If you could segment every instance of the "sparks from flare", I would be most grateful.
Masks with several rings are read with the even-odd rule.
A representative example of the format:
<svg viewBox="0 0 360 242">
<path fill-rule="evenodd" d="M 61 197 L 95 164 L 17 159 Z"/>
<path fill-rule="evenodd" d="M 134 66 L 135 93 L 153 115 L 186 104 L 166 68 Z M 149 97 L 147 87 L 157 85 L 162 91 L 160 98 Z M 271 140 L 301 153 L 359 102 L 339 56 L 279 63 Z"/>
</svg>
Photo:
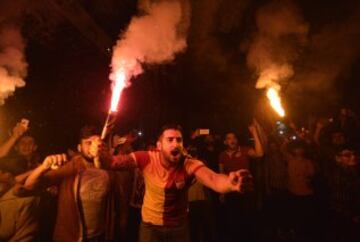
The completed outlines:
<svg viewBox="0 0 360 242">
<path fill-rule="evenodd" d="M 279 114 L 279 116 L 283 117 L 285 116 L 285 112 L 282 106 L 280 97 L 278 92 L 279 91 L 272 87 L 269 87 L 267 91 L 267 96 L 269 100 L 271 105 L 275 111 Z"/>
<path fill-rule="evenodd" d="M 122 92 L 126 85 L 126 75 L 124 71 L 123 70 L 119 70 L 115 75 L 116 75 L 116 77 L 114 81 L 113 80 L 112 95 L 110 111 L 108 112 L 117 112 L 118 108 L 118 105 Z"/>
<path fill-rule="evenodd" d="M 119 71 L 113 73 L 114 78 L 112 84 L 112 95 L 110 108 L 101 134 L 101 139 L 104 140 L 108 133 L 109 126 L 112 121 L 114 121 L 114 115 L 112 115 L 112 114 L 117 112 L 118 108 L 118 104 L 123 90 L 126 86 L 126 80 L 127 76 L 125 72 L 121 69 L 117 70 Z M 111 118 L 112 116 L 112 120 L 111 122 Z"/>
</svg>

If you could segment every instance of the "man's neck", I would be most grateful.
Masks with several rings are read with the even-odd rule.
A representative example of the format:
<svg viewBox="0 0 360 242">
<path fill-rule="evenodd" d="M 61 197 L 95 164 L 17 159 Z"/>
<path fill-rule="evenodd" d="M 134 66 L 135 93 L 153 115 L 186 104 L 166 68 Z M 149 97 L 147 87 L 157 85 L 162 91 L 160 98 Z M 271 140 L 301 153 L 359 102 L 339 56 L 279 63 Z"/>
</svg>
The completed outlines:
<svg viewBox="0 0 360 242">
<path fill-rule="evenodd" d="M 227 148 L 226 151 L 227 153 L 232 154 L 239 150 L 239 146 L 238 146 L 234 148 Z"/>
<path fill-rule="evenodd" d="M 82 158 L 83 156 L 84 163 L 87 168 L 90 168 L 95 167 L 94 160 L 94 159 L 86 157 L 83 155 Z"/>
<path fill-rule="evenodd" d="M 27 161 L 30 161 L 32 159 L 32 155 L 20 155 L 20 157 L 23 157 L 21 158 Z"/>
<path fill-rule="evenodd" d="M 161 157 L 160 162 L 163 167 L 168 170 L 174 169 L 179 165 L 176 163 L 169 162 L 161 153 Z"/>
</svg>

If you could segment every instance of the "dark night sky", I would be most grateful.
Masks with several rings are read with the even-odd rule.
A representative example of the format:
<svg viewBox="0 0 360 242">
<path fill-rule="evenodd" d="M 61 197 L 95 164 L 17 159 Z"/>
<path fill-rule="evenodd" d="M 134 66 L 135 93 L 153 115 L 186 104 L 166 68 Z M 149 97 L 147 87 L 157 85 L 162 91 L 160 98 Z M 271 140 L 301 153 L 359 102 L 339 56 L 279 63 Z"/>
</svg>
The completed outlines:
<svg viewBox="0 0 360 242">
<path fill-rule="evenodd" d="M 121 101 L 121 109 L 117 126 L 120 131 L 125 131 L 130 128 L 141 128 L 148 134 L 153 134 L 164 122 L 177 121 L 188 129 L 198 127 L 209 127 L 220 132 L 233 128 L 242 129 L 254 115 L 254 109 L 262 99 L 263 92 L 255 89 L 256 75 L 246 67 L 246 54 L 239 50 L 242 43 L 250 39 L 256 28 L 254 18 L 256 10 L 270 1 L 257 1 L 243 0 L 240 5 L 238 0 L 217 1 L 198 0 L 193 5 L 191 24 L 188 36 L 188 48 L 171 63 L 155 66 L 145 66 L 145 73 L 133 80 L 132 86 L 126 90 Z M 25 88 L 17 89 L 14 95 L 7 99 L 5 105 L 0 106 L 0 114 L 6 117 L 2 127 L 10 127 L 22 117 L 29 117 L 33 131 L 38 137 L 42 146 L 53 151 L 60 151 L 64 148 L 75 143 L 79 128 L 86 123 L 96 123 L 101 125 L 105 118 L 110 96 L 108 73 L 111 56 L 103 52 L 81 33 L 67 20 L 61 20 L 50 30 L 41 25 L 32 25 L 31 21 L 25 22 L 23 26 L 24 37 L 27 42 L 26 54 L 29 70 Z M 291 110 L 295 119 L 311 113 L 326 113 L 329 109 L 346 104 L 358 111 L 360 64 L 357 54 L 344 71 L 329 84 L 330 88 L 323 91 L 322 86 L 312 89 L 305 89 L 303 94 L 284 93 L 284 101 Z M 309 37 L 314 36 L 327 26 L 341 22 L 359 8 L 358 1 L 316 1 L 306 0 L 296 2 L 301 10 L 303 17 L 310 25 Z M 80 1 L 96 22 L 115 43 L 118 33 L 124 30 L 131 18 L 136 12 L 136 1 L 127 0 L 120 3 L 119 9 L 97 8 L 102 1 Z M 203 55 L 198 49 L 201 44 L 197 32 L 204 20 L 201 13 L 208 11 L 206 4 L 215 6 L 212 15 L 216 19 L 207 34 L 211 43 L 209 51 L 213 59 Z M 301 67 L 306 60 L 300 58 L 297 65 Z M 241 7 L 241 11 L 233 10 L 237 7 Z M 293 81 L 292 88 L 299 82 Z M 312 56 L 310 52 L 303 55 Z M 117 2 L 109 0 L 105 3 Z M 223 66 L 216 63 L 225 63 Z"/>
</svg>

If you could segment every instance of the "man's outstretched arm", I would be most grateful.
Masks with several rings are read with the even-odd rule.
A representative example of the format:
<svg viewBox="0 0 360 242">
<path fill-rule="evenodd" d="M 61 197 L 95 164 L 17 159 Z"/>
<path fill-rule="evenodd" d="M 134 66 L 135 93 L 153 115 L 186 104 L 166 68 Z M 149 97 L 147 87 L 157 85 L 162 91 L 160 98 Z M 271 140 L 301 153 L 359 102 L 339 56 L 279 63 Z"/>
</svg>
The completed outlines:
<svg viewBox="0 0 360 242">
<path fill-rule="evenodd" d="M 236 192 L 244 192 L 251 191 L 253 186 L 252 182 L 252 178 L 248 170 L 242 170 L 231 172 L 227 175 L 216 173 L 210 169 L 205 166 L 200 166 L 194 173 L 195 177 L 204 185 L 209 188 L 219 193 L 226 193 L 235 191 Z"/>
<path fill-rule="evenodd" d="M 110 160 L 109 168 L 111 169 L 118 170 L 133 168 L 137 167 L 137 163 L 136 161 L 135 154 L 133 153 L 132 153 L 125 155 L 121 155 L 113 156 Z"/>
</svg>

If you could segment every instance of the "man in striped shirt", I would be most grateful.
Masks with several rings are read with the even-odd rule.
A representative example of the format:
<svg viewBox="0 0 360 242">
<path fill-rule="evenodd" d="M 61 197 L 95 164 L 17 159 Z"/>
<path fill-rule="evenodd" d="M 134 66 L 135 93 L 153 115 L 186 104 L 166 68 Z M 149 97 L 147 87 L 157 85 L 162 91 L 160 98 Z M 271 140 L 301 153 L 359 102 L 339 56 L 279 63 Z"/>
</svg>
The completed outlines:
<svg viewBox="0 0 360 242">
<path fill-rule="evenodd" d="M 163 127 L 157 142 L 157 151 L 140 151 L 134 152 L 128 155 L 119 155 L 111 158 L 110 169 L 119 169 L 133 167 L 138 167 L 141 171 L 144 177 L 145 185 L 145 195 L 142 210 L 142 220 L 139 237 L 141 242 L 156 242 L 161 241 L 168 242 L 185 242 L 189 241 L 189 236 L 187 222 L 187 191 L 192 182 L 195 178 L 204 185 L 220 193 L 225 193 L 234 191 L 241 192 L 245 192 L 252 187 L 252 181 L 251 176 L 247 170 L 240 170 L 231 172 L 227 175 L 215 173 L 204 165 L 201 161 L 193 159 L 185 154 L 183 147 L 183 140 L 181 127 L 177 125 Z"/>
</svg>

